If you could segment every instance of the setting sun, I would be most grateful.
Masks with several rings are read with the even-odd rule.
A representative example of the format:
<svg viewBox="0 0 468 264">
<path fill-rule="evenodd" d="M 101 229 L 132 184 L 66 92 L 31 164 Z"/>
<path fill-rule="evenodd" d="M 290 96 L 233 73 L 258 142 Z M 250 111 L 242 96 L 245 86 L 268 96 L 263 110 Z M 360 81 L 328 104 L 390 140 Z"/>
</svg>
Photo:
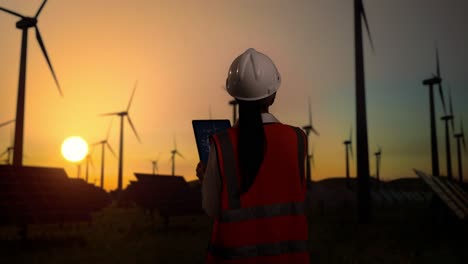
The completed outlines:
<svg viewBox="0 0 468 264">
<path fill-rule="evenodd" d="M 84 139 L 78 136 L 74 136 L 66 138 L 62 144 L 61 150 L 62 154 L 66 160 L 73 162 L 77 162 L 81 161 L 85 157 L 88 152 L 88 145 Z"/>
</svg>

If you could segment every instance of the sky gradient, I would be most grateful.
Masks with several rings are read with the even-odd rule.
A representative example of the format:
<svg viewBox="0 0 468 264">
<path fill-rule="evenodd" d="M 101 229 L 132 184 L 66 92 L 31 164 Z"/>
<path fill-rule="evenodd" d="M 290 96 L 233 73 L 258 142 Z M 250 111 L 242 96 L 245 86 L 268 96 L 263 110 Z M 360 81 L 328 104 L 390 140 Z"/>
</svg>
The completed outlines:
<svg viewBox="0 0 468 264">
<path fill-rule="evenodd" d="M 232 110 L 228 103 L 231 99 L 223 88 L 228 68 L 233 59 L 248 48 L 252 47 L 270 56 L 280 71 L 283 81 L 271 111 L 281 122 L 301 127 L 307 123 L 307 96 L 311 97 L 314 125 L 321 135 L 311 137 L 310 145 L 316 155 L 312 178 L 316 180 L 345 175 L 344 144 L 351 126 L 355 127 L 353 4 L 352 0 L 290 1 L 283 0 L 229 1 L 90 0 L 70 1 L 49 0 L 39 18 L 39 27 L 46 47 L 64 93 L 61 98 L 32 30 L 29 34 L 26 91 L 25 135 L 24 144 L 24 165 L 64 167 L 70 177 L 76 177 L 76 167 L 61 156 L 60 147 L 65 137 L 80 135 L 90 144 L 104 139 L 112 118 L 113 122 L 109 142 L 118 153 L 119 122 L 117 118 L 103 117 L 98 114 L 125 110 L 136 79 L 138 83 L 130 114 L 142 141 L 140 145 L 126 122 L 124 148 L 124 186 L 134 179 L 133 172 L 150 173 L 152 169 L 151 161 L 159 156 L 159 173 L 171 174 L 170 153 L 175 135 L 178 148 L 186 159 L 176 158 L 176 174 L 193 181 L 198 158 L 191 119 L 209 119 L 209 108 L 213 118 L 232 118 Z M 368 39 L 364 38 L 368 129 L 371 175 L 375 174 L 375 152 L 379 144 L 382 148 L 381 178 L 385 180 L 414 175 L 412 168 L 430 172 L 430 147 L 428 90 L 421 81 L 435 73 L 435 44 L 439 47 L 441 72 L 445 87 L 450 86 L 452 90 L 456 129 L 459 130 L 460 114 L 468 130 L 468 52 L 468 37 L 466 33 L 468 2 L 463 0 L 400 0 L 396 1 L 374 0 L 364 2 L 375 49 L 371 52 Z M 0 123 L 15 118 L 21 36 L 21 31 L 15 28 L 16 17 L 0 11 Z M 0 6 L 33 17 L 43 0 L 0 0 Z M 444 130 L 440 118 L 443 114 L 439 98 L 435 97 L 441 174 L 446 174 Z M 106 189 L 115 189 L 117 182 L 117 159 L 106 152 Z M 13 126 L 0 128 L 0 153 L 11 144 Z M 94 168 L 89 179 L 98 183 L 100 169 L 100 147 L 93 151 Z M 455 140 L 452 140 L 453 173 L 457 176 Z M 351 175 L 355 176 L 355 160 L 351 161 Z M 468 164 L 465 156 L 464 167 L 467 176 Z"/>
</svg>

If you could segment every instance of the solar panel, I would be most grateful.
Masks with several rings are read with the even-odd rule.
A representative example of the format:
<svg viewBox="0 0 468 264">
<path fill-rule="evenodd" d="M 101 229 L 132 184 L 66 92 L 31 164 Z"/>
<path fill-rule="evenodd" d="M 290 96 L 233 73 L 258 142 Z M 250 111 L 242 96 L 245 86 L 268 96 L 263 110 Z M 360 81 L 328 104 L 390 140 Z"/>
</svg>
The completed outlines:
<svg viewBox="0 0 468 264">
<path fill-rule="evenodd" d="M 0 166 L 0 224 L 29 224 L 60 223 L 68 221 L 82 221 L 91 219 L 91 213 L 100 209 L 110 204 L 110 198 L 106 192 L 90 184 L 85 183 L 83 180 L 69 179 L 63 169 L 56 168 Z"/>
<path fill-rule="evenodd" d="M 465 219 L 468 214 L 468 204 L 465 202 L 467 194 L 460 188 L 452 187 L 455 185 L 448 181 L 436 176 L 432 176 L 426 175 L 423 171 L 414 170 L 416 174 L 420 177 L 445 204 L 457 215 L 459 219 Z M 455 194 L 456 191 L 459 194 Z"/>
<path fill-rule="evenodd" d="M 394 200 L 389 194 L 386 190 L 380 190 L 380 193 L 386 202 L 392 204 L 394 203 Z"/>
<path fill-rule="evenodd" d="M 131 183 L 125 191 L 124 196 L 128 199 L 133 200 L 136 204 L 145 209 L 156 210 L 163 216 L 175 216 L 182 215 L 199 214 L 203 213 L 201 206 L 201 194 L 199 189 L 193 188 L 190 187 L 183 177 L 179 176 L 159 175 L 134 173 L 138 180 Z"/>
</svg>

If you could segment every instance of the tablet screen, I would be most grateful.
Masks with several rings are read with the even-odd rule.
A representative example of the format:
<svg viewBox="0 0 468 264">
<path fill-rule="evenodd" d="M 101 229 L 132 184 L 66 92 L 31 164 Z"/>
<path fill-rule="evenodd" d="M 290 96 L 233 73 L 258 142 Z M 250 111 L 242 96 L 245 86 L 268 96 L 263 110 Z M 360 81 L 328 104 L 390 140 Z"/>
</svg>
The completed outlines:
<svg viewBox="0 0 468 264">
<path fill-rule="evenodd" d="M 205 165 L 207 164 L 208 156 L 210 148 L 210 144 L 209 139 L 210 136 L 219 132 L 227 129 L 231 127 L 230 121 L 226 119 L 221 120 L 192 120 L 192 124 L 194 131 L 197 147 L 200 159 Z"/>
</svg>

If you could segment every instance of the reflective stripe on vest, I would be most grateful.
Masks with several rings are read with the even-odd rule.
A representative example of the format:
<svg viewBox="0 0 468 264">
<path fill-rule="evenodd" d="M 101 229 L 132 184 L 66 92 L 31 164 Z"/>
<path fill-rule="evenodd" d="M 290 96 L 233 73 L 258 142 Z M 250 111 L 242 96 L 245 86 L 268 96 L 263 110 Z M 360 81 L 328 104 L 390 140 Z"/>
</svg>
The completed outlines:
<svg viewBox="0 0 468 264">
<path fill-rule="evenodd" d="M 227 210 L 222 212 L 219 219 L 220 222 L 236 222 L 264 218 L 279 216 L 304 215 L 305 213 L 305 208 L 304 203 L 298 203 L 271 204 L 271 205 L 260 206 L 244 208 L 232 210 Z"/>
<path fill-rule="evenodd" d="M 283 241 L 276 243 L 260 244 L 231 248 L 215 247 L 217 246 L 210 245 L 208 250 L 213 256 L 220 257 L 226 259 L 236 259 L 249 257 L 270 256 L 278 255 L 283 254 L 289 254 L 299 252 L 303 252 L 307 251 L 307 241 Z"/>
</svg>

